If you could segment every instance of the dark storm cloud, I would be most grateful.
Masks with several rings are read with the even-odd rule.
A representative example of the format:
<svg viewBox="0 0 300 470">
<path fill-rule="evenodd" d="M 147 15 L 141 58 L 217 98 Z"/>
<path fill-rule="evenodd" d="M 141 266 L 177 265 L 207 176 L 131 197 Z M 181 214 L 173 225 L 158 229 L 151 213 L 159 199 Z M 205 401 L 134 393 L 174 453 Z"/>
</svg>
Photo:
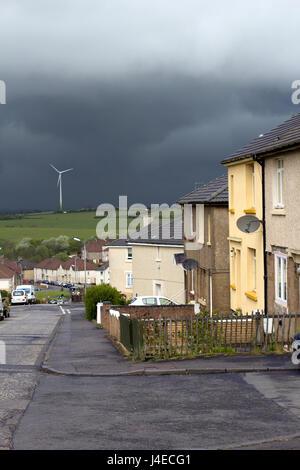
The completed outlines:
<svg viewBox="0 0 300 470">
<path fill-rule="evenodd" d="M 181 2 L 164 0 L 152 10 L 146 0 L 123 2 L 119 0 L 96 2 L 65 2 L 58 15 L 58 2 L 43 2 L 48 8 L 46 12 L 34 8 L 37 2 L 27 1 L 27 9 L 19 1 L 4 2 L 5 29 L 0 29 L 0 40 L 6 39 L 11 54 L 1 52 L 3 65 L 0 69 L 0 79 L 6 79 L 8 92 L 7 105 L 0 106 L 1 208 L 55 208 L 57 204 L 56 175 L 49 163 L 61 169 L 73 167 L 75 171 L 64 176 L 64 199 L 66 207 L 96 206 L 102 202 L 117 202 L 118 194 L 127 194 L 131 202 L 171 202 L 193 189 L 194 182 L 204 182 L 225 172 L 219 161 L 255 136 L 287 118 L 295 109 L 290 100 L 290 83 L 297 78 L 297 70 L 291 49 L 297 47 L 294 42 L 287 48 L 288 41 L 279 33 L 282 44 L 281 54 L 272 45 L 272 28 L 281 23 L 283 8 L 262 7 L 256 2 L 259 16 L 251 3 L 247 16 L 234 0 L 228 10 L 219 5 L 219 15 L 204 2 Z M 249 33 L 249 14 L 256 14 L 257 26 L 255 38 Z M 292 16 L 290 28 L 285 33 L 294 38 L 294 21 Z M 13 39 L 11 29 L 18 27 L 19 44 Z M 241 26 L 229 29 L 238 19 Z M 86 10 L 86 5 L 94 6 L 93 12 Z M 113 9 L 123 4 L 123 11 Z"/>
</svg>

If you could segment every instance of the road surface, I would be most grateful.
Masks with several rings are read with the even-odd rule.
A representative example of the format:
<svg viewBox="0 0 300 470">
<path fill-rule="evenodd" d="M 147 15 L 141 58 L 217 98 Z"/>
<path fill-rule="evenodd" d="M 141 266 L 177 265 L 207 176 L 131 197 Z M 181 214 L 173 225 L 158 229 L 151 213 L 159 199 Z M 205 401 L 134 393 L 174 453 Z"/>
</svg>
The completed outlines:
<svg viewBox="0 0 300 470">
<path fill-rule="evenodd" d="M 78 306 L 66 307 L 63 313 L 58 306 L 42 307 L 20 307 L 9 322 L 0 324 L 0 340 L 4 332 L 8 341 L 8 365 L 1 368 L 1 378 L 6 380 L 0 401 L 2 447 L 20 449 L 207 449 L 255 448 L 286 449 L 300 449 L 300 370 L 265 373 L 249 373 L 190 375 L 111 377 L 56 376 L 39 372 L 37 365 L 44 347 L 50 337 L 60 316 L 66 320 L 66 325 L 72 324 L 72 318 L 78 325 L 78 316 L 83 314 Z M 54 342 L 52 352 L 56 356 L 61 353 L 62 365 L 66 360 L 67 348 L 72 349 L 72 329 L 62 332 L 67 344 L 65 348 L 60 345 L 56 352 Z M 78 351 L 80 365 L 83 348 L 79 347 L 69 355 L 75 360 Z M 85 330 L 84 342 L 89 341 Z"/>
</svg>

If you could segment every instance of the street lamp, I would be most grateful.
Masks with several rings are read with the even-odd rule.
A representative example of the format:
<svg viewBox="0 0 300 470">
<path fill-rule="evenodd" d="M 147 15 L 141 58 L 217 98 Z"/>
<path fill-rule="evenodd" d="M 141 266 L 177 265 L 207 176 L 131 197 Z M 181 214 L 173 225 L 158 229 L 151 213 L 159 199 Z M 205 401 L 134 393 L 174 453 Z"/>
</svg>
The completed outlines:
<svg viewBox="0 0 300 470">
<path fill-rule="evenodd" d="M 85 274 L 84 281 L 84 292 L 86 296 L 86 284 L 87 286 L 86 277 L 86 245 L 84 242 L 84 270 Z M 83 241 L 79 238 L 75 237 L 73 237 L 73 240 L 80 242 L 81 242 Z"/>
</svg>

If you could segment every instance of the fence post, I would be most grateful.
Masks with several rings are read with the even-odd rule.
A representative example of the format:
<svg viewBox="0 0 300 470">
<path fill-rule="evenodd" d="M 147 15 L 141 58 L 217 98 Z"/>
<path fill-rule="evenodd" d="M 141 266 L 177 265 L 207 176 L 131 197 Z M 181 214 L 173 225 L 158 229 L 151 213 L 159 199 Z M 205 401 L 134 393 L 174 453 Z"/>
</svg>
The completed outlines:
<svg viewBox="0 0 300 470">
<path fill-rule="evenodd" d="M 103 307 L 103 303 L 98 302 L 97 305 L 97 324 L 100 325 L 101 325 L 102 321 L 101 323 L 101 308 Z"/>
</svg>

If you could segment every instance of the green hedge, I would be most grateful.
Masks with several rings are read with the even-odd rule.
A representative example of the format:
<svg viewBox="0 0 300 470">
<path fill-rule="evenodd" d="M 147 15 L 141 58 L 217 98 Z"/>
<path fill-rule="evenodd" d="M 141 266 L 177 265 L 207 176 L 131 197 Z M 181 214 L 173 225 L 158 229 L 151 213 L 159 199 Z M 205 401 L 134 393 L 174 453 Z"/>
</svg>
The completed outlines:
<svg viewBox="0 0 300 470">
<path fill-rule="evenodd" d="M 85 299 L 86 319 L 91 320 L 96 319 L 97 311 L 97 302 L 110 301 L 112 305 L 126 305 L 126 299 L 125 295 L 120 292 L 115 288 L 107 284 L 102 284 L 97 286 L 93 286 L 87 289 Z"/>
</svg>

